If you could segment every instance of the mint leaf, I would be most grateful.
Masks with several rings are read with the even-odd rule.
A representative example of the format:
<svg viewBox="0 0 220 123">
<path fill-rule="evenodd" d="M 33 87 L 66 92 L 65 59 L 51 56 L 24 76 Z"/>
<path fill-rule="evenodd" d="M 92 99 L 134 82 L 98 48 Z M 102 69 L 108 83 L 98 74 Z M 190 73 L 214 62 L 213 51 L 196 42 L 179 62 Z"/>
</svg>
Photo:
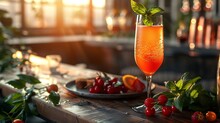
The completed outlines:
<svg viewBox="0 0 220 123">
<path fill-rule="evenodd" d="M 177 91 L 177 87 L 173 81 L 167 81 L 169 82 L 165 82 L 165 87 L 167 87 L 171 92 L 176 91 Z"/>
<path fill-rule="evenodd" d="M 60 98 L 60 97 L 59 93 L 57 93 L 53 91 L 51 91 L 49 97 L 48 96 L 49 99 L 55 106 L 59 104 Z"/>
<path fill-rule="evenodd" d="M 175 98 L 174 99 L 174 104 L 177 109 L 182 112 L 185 99 L 185 94 L 181 94 L 183 95 L 180 95 Z"/>
<path fill-rule="evenodd" d="M 143 17 L 143 23 L 148 26 L 154 25 L 153 24 L 152 18 L 150 18 L 150 17 L 146 15 L 144 16 Z"/>
<path fill-rule="evenodd" d="M 12 80 L 8 82 L 6 82 L 15 88 L 20 89 L 22 89 L 26 87 L 25 83 L 26 85 L 26 82 L 22 80 L 18 79 L 16 80 Z"/>
<path fill-rule="evenodd" d="M 159 7 L 154 7 L 150 8 L 147 12 L 149 16 L 154 16 L 152 15 L 160 14 L 164 13 L 164 10 Z"/>
<path fill-rule="evenodd" d="M 18 74 L 20 75 L 17 75 L 20 79 L 25 81 L 30 84 L 34 84 L 32 85 L 36 84 L 41 83 L 38 79 L 32 76 L 27 75 L 23 74 Z"/>
<path fill-rule="evenodd" d="M 9 113 L 13 113 L 18 111 L 16 110 L 21 110 L 23 104 L 21 103 L 17 104 L 16 104 Z"/>
<path fill-rule="evenodd" d="M 143 15 L 146 14 L 147 10 L 147 8 L 144 8 L 146 7 L 142 4 L 138 3 L 133 0 L 131 0 L 131 5 L 132 9 L 135 13 Z"/>
<path fill-rule="evenodd" d="M 181 79 L 184 81 L 182 82 L 186 82 L 190 80 L 191 78 L 190 74 L 187 72 L 185 73 L 181 76 Z"/>
<path fill-rule="evenodd" d="M 176 86 L 177 86 L 179 90 L 181 90 L 183 86 L 183 80 L 181 79 L 177 81 Z"/>
<path fill-rule="evenodd" d="M 198 84 L 200 85 L 195 85 L 192 89 L 191 88 L 190 97 L 195 99 L 196 98 L 198 97 L 199 93 L 203 88 L 202 89 L 202 85 Z"/>
<path fill-rule="evenodd" d="M 201 77 L 197 77 L 195 78 L 194 78 L 188 81 L 183 87 L 183 89 L 188 90 L 189 90 L 191 86 L 199 80 L 201 79 Z"/>
</svg>

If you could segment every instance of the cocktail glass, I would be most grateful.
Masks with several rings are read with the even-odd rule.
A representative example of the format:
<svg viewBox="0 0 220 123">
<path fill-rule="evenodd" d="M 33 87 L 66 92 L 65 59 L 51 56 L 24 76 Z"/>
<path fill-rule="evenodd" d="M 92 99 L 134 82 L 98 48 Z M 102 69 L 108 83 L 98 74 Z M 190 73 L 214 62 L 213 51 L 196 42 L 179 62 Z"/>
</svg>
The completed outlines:
<svg viewBox="0 0 220 123">
<path fill-rule="evenodd" d="M 151 97 L 151 93 L 152 77 L 154 73 L 158 70 L 162 63 L 164 59 L 164 45 L 163 26 L 163 20 L 162 15 L 155 15 L 152 19 L 153 25 L 148 26 L 143 23 L 143 19 L 144 19 L 143 15 L 137 15 L 136 22 L 135 38 L 134 53 L 135 61 L 140 70 L 146 75 L 147 86 L 147 97 Z M 133 107 L 133 110 L 137 112 L 144 112 L 146 106 L 142 105 L 141 106 Z"/>
</svg>

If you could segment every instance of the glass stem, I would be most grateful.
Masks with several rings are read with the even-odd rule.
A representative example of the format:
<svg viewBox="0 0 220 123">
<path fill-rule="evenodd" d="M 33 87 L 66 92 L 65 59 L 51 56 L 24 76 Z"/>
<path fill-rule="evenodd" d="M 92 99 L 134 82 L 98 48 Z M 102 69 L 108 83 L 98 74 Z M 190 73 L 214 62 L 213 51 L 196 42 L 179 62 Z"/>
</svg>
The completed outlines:
<svg viewBox="0 0 220 123">
<path fill-rule="evenodd" d="M 147 86 L 147 98 L 151 97 L 151 88 L 152 80 L 152 76 L 146 76 Z"/>
</svg>

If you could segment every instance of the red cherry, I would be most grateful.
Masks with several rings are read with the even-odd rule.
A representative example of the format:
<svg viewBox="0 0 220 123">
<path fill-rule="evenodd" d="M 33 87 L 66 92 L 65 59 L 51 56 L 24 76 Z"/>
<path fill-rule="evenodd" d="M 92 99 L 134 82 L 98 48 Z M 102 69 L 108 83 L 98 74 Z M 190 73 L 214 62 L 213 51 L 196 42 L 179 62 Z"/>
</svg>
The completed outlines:
<svg viewBox="0 0 220 123">
<path fill-rule="evenodd" d="M 114 94 L 115 92 L 115 87 L 111 86 L 108 86 L 107 91 L 108 94 Z"/>
<path fill-rule="evenodd" d="M 118 79 L 118 78 L 115 77 L 107 82 L 111 83 L 109 84 L 117 83 Z"/>
<path fill-rule="evenodd" d="M 172 111 L 172 108 L 169 106 L 163 106 L 162 110 L 162 114 L 165 116 L 167 116 L 167 117 L 171 115 Z"/>
<path fill-rule="evenodd" d="M 89 91 L 91 93 L 95 93 L 95 91 L 94 86 L 90 88 Z"/>
<path fill-rule="evenodd" d="M 158 98 L 158 103 L 163 106 L 165 105 L 168 100 L 167 96 L 162 94 L 162 96 L 161 94 Z"/>
<path fill-rule="evenodd" d="M 104 81 L 102 79 L 98 79 L 96 82 L 96 85 L 100 87 L 103 87 L 104 85 Z"/>
<path fill-rule="evenodd" d="M 151 108 L 154 106 L 154 102 L 155 102 L 153 98 L 148 98 L 146 99 L 145 99 L 144 103 L 146 107 Z"/>
<path fill-rule="evenodd" d="M 145 110 L 145 115 L 149 117 L 155 115 L 155 110 L 156 109 L 147 107 Z"/>
<path fill-rule="evenodd" d="M 177 112 L 179 110 L 173 105 L 170 107 L 172 108 L 172 112 Z"/>
<path fill-rule="evenodd" d="M 102 92 L 102 88 L 99 86 L 94 86 L 94 89 L 95 93 L 101 93 Z"/>
<path fill-rule="evenodd" d="M 49 94 L 51 91 L 53 91 L 57 92 L 58 90 L 58 86 L 56 84 L 52 84 L 48 86 L 47 85 L 46 89 Z"/>
<path fill-rule="evenodd" d="M 24 123 L 24 121 L 20 119 L 15 119 L 15 121 L 14 119 L 12 123 Z"/>
</svg>

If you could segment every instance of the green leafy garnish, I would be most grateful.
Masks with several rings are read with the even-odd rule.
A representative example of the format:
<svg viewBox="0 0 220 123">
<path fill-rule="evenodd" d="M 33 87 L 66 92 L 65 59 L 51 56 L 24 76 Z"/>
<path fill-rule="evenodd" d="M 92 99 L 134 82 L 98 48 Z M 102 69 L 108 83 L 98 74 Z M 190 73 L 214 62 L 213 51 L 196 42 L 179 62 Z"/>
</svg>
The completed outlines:
<svg viewBox="0 0 220 123">
<path fill-rule="evenodd" d="M 197 111 L 206 111 L 211 110 L 215 111 L 217 106 L 216 96 L 215 93 L 210 92 L 206 90 L 202 87 L 202 85 L 197 83 L 200 79 L 201 81 L 201 77 L 191 77 L 189 73 L 184 73 L 181 78 L 177 81 L 171 81 L 165 82 L 165 87 L 169 89 L 169 91 L 159 93 L 153 96 L 155 97 L 152 98 L 157 98 L 158 96 L 162 94 L 167 96 L 169 103 L 166 104 L 170 106 L 173 105 L 180 111 L 184 110 L 182 109 Z"/>
<path fill-rule="evenodd" d="M 134 0 L 131 0 L 131 7 L 133 11 L 137 14 L 139 14 L 143 16 L 143 23 L 148 26 L 154 25 L 153 24 L 153 17 L 158 14 L 162 14 L 164 11 L 162 8 L 158 7 L 146 8 L 143 4 L 135 2 Z"/>
<path fill-rule="evenodd" d="M 12 80 L 8 82 L 7 83 L 17 89 L 23 90 L 18 93 L 14 93 L 4 98 L 4 100 L 0 100 L 0 122 L 10 122 L 14 120 L 15 119 L 20 119 L 24 120 L 29 116 L 33 115 L 37 115 L 37 109 L 35 105 L 32 101 L 32 96 L 36 95 L 38 93 L 35 93 L 36 91 L 35 85 L 41 83 L 38 79 L 33 76 L 31 76 L 23 74 L 18 74 L 18 79 Z M 55 106 L 59 104 L 60 100 L 60 94 L 53 91 L 51 91 L 48 97 L 48 98 Z M 27 86 L 27 85 L 31 85 L 32 86 Z M 45 88 L 41 88 L 44 89 L 45 91 Z"/>
</svg>

